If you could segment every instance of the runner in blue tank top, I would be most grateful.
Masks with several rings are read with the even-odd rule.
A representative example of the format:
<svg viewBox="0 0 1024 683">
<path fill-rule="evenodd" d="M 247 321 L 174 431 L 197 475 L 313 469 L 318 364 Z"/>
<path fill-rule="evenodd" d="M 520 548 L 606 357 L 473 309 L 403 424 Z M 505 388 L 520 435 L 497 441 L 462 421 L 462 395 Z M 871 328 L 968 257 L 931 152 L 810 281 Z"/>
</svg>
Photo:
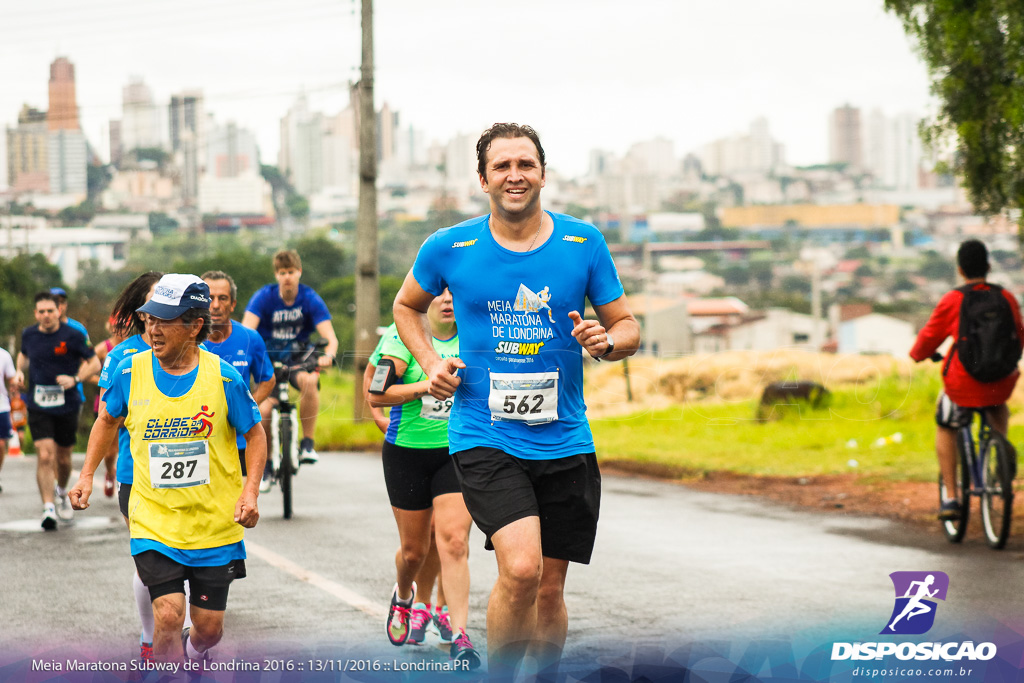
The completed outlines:
<svg viewBox="0 0 1024 683">
<path fill-rule="evenodd" d="M 394 303 L 395 323 L 405 344 L 429 377 L 431 395 L 441 400 L 455 396 L 449 427 L 450 445 L 466 505 L 496 554 L 500 572 L 487 607 L 489 672 L 509 676 L 527 653 L 546 674 L 556 672 L 568 625 L 563 594 L 568 562 L 589 563 L 594 543 L 600 500 L 600 477 L 583 399 L 583 352 L 596 359 L 619 360 L 635 353 L 639 345 L 639 326 L 631 314 L 604 238 L 594 226 L 567 216 L 543 211 L 539 200 L 545 174 L 545 156 L 536 132 L 528 126 L 495 123 L 477 142 L 478 177 L 490 203 L 491 214 L 439 231 L 426 240 Z M 434 350 L 423 318 L 432 299 L 448 287 L 453 295 L 460 336 L 460 358 L 441 358 Z M 589 299 L 599 320 L 581 318 Z"/>
</svg>

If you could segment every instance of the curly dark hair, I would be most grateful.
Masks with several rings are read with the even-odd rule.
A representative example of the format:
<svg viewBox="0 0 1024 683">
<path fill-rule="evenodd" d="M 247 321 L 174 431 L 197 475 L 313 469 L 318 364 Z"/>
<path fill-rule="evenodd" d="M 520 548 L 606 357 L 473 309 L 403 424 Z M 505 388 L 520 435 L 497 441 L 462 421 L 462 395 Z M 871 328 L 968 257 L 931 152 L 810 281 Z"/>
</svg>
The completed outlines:
<svg viewBox="0 0 1024 683">
<path fill-rule="evenodd" d="M 513 138 L 526 137 L 533 142 L 537 150 L 542 172 L 546 166 L 545 153 L 539 139 L 539 135 L 531 126 L 514 123 L 495 123 L 483 132 L 476 145 L 476 152 L 478 164 L 477 170 L 481 177 L 486 177 L 486 154 L 493 140 L 497 138 Z"/>
</svg>

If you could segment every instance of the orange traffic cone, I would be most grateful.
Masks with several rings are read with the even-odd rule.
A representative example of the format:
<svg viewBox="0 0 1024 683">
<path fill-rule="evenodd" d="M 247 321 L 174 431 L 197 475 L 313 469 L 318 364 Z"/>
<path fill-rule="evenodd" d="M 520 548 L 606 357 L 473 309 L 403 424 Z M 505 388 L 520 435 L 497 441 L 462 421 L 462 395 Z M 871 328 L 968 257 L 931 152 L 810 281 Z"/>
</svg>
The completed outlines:
<svg viewBox="0 0 1024 683">
<path fill-rule="evenodd" d="M 13 434 L 8 444 L 7 458 L 15 458 L 22 457 L 23 454 L 18 436 L 17 430 L 13 430 Z"/>
</svg>

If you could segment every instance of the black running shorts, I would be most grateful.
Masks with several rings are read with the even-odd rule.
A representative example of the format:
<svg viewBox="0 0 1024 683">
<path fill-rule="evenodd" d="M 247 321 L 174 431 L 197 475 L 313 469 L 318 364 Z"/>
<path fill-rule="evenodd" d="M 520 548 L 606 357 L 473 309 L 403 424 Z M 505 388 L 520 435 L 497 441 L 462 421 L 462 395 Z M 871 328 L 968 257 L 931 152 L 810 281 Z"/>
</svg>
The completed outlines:
<svg viewBox="0 0 1024 683">
<path fill-rule="evenodd" d="M 28 427 L 34 442 L 46 439 L 53 439 L 58 446 L 65 447 L 75 446 L 79 412 L 75 411 L 62 414 L 53 414 L 45 412 L 28 410 Z"/>
<path fill-rule="evenodd" d="M 184 593 L 184 581 L 188 580 L 190 587 L 190 604 L 205 609 L 222 611 L 226 609 L 228 589 L 232 580 L 246 578 L 245 560 L 234 560 L 225 565 L 210 567 L 194 567 L 183 565 L 155 550 L 148 550 L 133 557 L 140 578 L 150 591 L 151 599 L 175 593 Z"/>
<path fill-rule="evenodd" d="M 540 518 L 542 550 L 543 556 L 585 564 L 589 563 L 595 541 L 601 494 L 601 478 L 595 453 L 580 454 L 551 460 L 531 460 L 515 457 L 495 448 L 479 447 L 452 454 L 467 507 L 477 525 L 486 535 L 485 549 L 492 550 L 491 536 L 506 525 L 534 515 Z"/>
<path fill-rule="evenodd" d="M 118 482 L 117 487 L 118 499 L 120 511 L 126 520 L 129 516 L 129 505 L 130 495 L 132 488 L 132 484 Z"/>
<path fill-rule="evenodd" d="M 460 488 L 454 465 L 447 447 L 428 449 L 408 448 L 385 442 L 383 446 L 382 457 L 385 481 L 391 505 L 396 508 L 410 511 L 425 510 L 432 507 L 434 498 L 446 494 L 459 492 Z"/>
</svg>

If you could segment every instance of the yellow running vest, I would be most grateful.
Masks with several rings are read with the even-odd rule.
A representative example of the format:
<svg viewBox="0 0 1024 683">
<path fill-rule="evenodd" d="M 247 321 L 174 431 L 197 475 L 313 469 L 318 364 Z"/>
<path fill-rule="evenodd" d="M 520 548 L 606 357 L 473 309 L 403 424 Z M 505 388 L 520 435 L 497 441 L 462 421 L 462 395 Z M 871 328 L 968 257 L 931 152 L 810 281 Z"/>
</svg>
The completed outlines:
<svg viewBox="0 0 1024 683">
<path fill-rule="evenodd" d="M 134 479 L 129 502 L 130 535 L 134 539 L 151 539 L 174 548 L 188 550 L 220 547 L 243 540 L 244 528 L 234 521 L 234 508 L 242 489 L 240 464 L 236 443 L 236 433 L 228 420 L 228 406 L 221 375 L 219 357 L 200 348 L 199 368 L 193 387 L 183 396 L 171 399 L 158 390 L 153 374 L 154 357 L 151 350 L 133 356 L 127 417 L 124 424 L 130 435 L 134 466 Z"/>
</svg>

